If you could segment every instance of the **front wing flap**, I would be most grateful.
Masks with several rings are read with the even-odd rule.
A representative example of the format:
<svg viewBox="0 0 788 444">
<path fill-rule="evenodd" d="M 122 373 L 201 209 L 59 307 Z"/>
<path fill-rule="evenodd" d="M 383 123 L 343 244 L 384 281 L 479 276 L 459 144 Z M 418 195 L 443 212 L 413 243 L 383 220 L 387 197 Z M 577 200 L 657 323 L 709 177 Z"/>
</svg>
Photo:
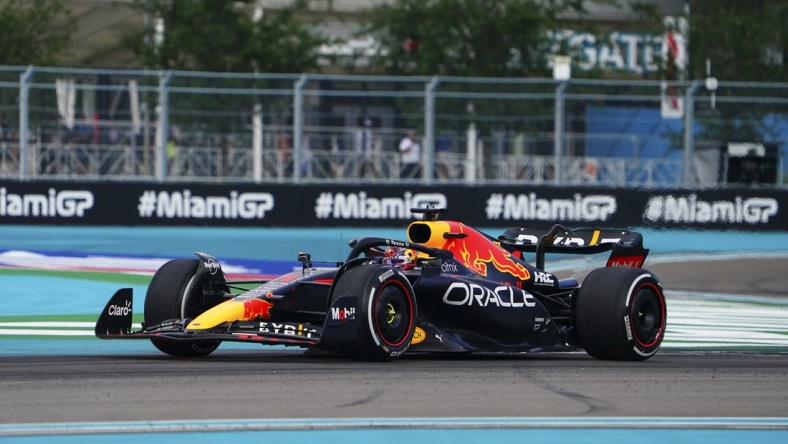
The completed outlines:
<svg viewBox="0 0 788 444">
<path fill-rule="evenodd" d="M 117 291 L 107 304 L 96 323 L 95 334 L 100 339 L 146 339 L 157 338 L 176 341 L 227 341 L 308 347 L 316 345 L 321 337 L 323 327 L 307 323 L 259 321 L 238 321 L 208 330 L 192 331 L 185 330 L 191 319 L 174 319 L 150 326 L 143 325 L 141 330 L 132 331 L 133 298 L 132 289 L 126 288 Z"/>
</svg>

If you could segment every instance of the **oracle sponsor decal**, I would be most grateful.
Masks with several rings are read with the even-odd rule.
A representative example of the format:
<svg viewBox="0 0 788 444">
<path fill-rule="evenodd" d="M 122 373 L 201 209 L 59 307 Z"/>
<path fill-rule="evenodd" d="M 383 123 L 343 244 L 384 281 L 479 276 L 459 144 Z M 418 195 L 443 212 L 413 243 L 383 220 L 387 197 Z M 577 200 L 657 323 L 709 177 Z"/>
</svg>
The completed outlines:
<svg viewBox="0 0 788 444">
<path fill-rule="evenodd" d="M 454 282 L 448 288 L 442 298 L 444 303 L 448 305 L 459 306 L 475 306 L 484 307 L 493 306 L 508 308 L 512 308 L 533 307 L 537 305 L 533 295 L 523 290 L 508 286 L 499 286 L 492 289 L 476 284 L 460 282 Z"/>
</svg>

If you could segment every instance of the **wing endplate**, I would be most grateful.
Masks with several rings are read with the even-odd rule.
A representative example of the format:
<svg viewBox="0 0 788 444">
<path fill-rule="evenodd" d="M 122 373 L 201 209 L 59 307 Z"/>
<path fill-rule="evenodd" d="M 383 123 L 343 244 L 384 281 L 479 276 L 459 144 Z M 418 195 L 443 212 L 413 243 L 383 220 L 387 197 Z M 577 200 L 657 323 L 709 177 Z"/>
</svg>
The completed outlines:
<svg viewBox="0 0 788 444">
<path fill-rule="evenodd" d="M 131 334 L 133 307 L 133 290 L 130 288 L 123 288 L 118 290 L 110 299 L 101 313 L 96 323 L 94 332 L 97 337 L 102 338 L 114 337 Z"/>
</svg>

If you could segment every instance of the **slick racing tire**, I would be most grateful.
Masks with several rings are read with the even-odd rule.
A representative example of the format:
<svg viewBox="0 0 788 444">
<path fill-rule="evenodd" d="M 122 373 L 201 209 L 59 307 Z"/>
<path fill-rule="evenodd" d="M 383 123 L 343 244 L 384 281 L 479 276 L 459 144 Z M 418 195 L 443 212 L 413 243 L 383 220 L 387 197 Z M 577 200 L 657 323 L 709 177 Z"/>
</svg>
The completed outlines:
<svg viewBox="0 0 788 444">
<path fill-rule="evenodd" d="M 580 343 L 589 355 L 599 359 L 636 361 L 645 360 L 654 355 L 659 348 L 664 337 L 667 315 L 665 297 L 661 286 L 656 276 L 644 269 L 624 267 L 611 267 L 593 270 L 584 280 L 578 294 L 575 315 L 577 333 Z"/>
<path fill-rule="evenodd" d="M 410 283 L 397 268 L 374 264 L 376 265 L 361 265 L 350 269 L 342 275 L 334 292 L 334 297 L 357 296 L 358 300 L 355 317 L 357 325 L 356 339 L 350 353 L 353 358 L 362 361 L 390 361 L 402 355 L 409 348 L 415 329 L 415 321 L 417 310 L 415 295 Z"/>
<path fill-rule="evenodd" d="M 170 319 L 193 319 L 216 303 L 206 305 L 202 293 L 203 286 L 207 283 L 208 276 L 199 279 L 196 275 L 200 260 L 192 259 L 176 259 L 166 263 L 155 273 L 147 290 L 144 307 L 144 318 L 146 326 L 151 326 Z M 220 341 L 185 342 L 155 338 L 150 338 L 153 345 L 162 352 L 179 357 L 199 357 L 208 355 L 219 346 Z"/>
</svg>

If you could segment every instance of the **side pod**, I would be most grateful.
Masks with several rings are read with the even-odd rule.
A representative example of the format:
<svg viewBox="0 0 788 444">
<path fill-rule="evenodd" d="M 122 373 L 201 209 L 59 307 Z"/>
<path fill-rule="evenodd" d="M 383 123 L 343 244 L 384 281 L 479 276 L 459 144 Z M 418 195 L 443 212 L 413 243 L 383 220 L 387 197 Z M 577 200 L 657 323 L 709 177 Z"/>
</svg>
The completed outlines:
<svg viewBox="0 0 788 444">
<path fill-rule="evenodd" d="M 126 335 L 131 333 L 132 320 L 133 292 L 132 288 L 124 288 L 118 290 L 110 299 L 101 313 L 95 327 L 95 335 L 100 338 L 106 338 L 121 335 Z"/>
</svg>

